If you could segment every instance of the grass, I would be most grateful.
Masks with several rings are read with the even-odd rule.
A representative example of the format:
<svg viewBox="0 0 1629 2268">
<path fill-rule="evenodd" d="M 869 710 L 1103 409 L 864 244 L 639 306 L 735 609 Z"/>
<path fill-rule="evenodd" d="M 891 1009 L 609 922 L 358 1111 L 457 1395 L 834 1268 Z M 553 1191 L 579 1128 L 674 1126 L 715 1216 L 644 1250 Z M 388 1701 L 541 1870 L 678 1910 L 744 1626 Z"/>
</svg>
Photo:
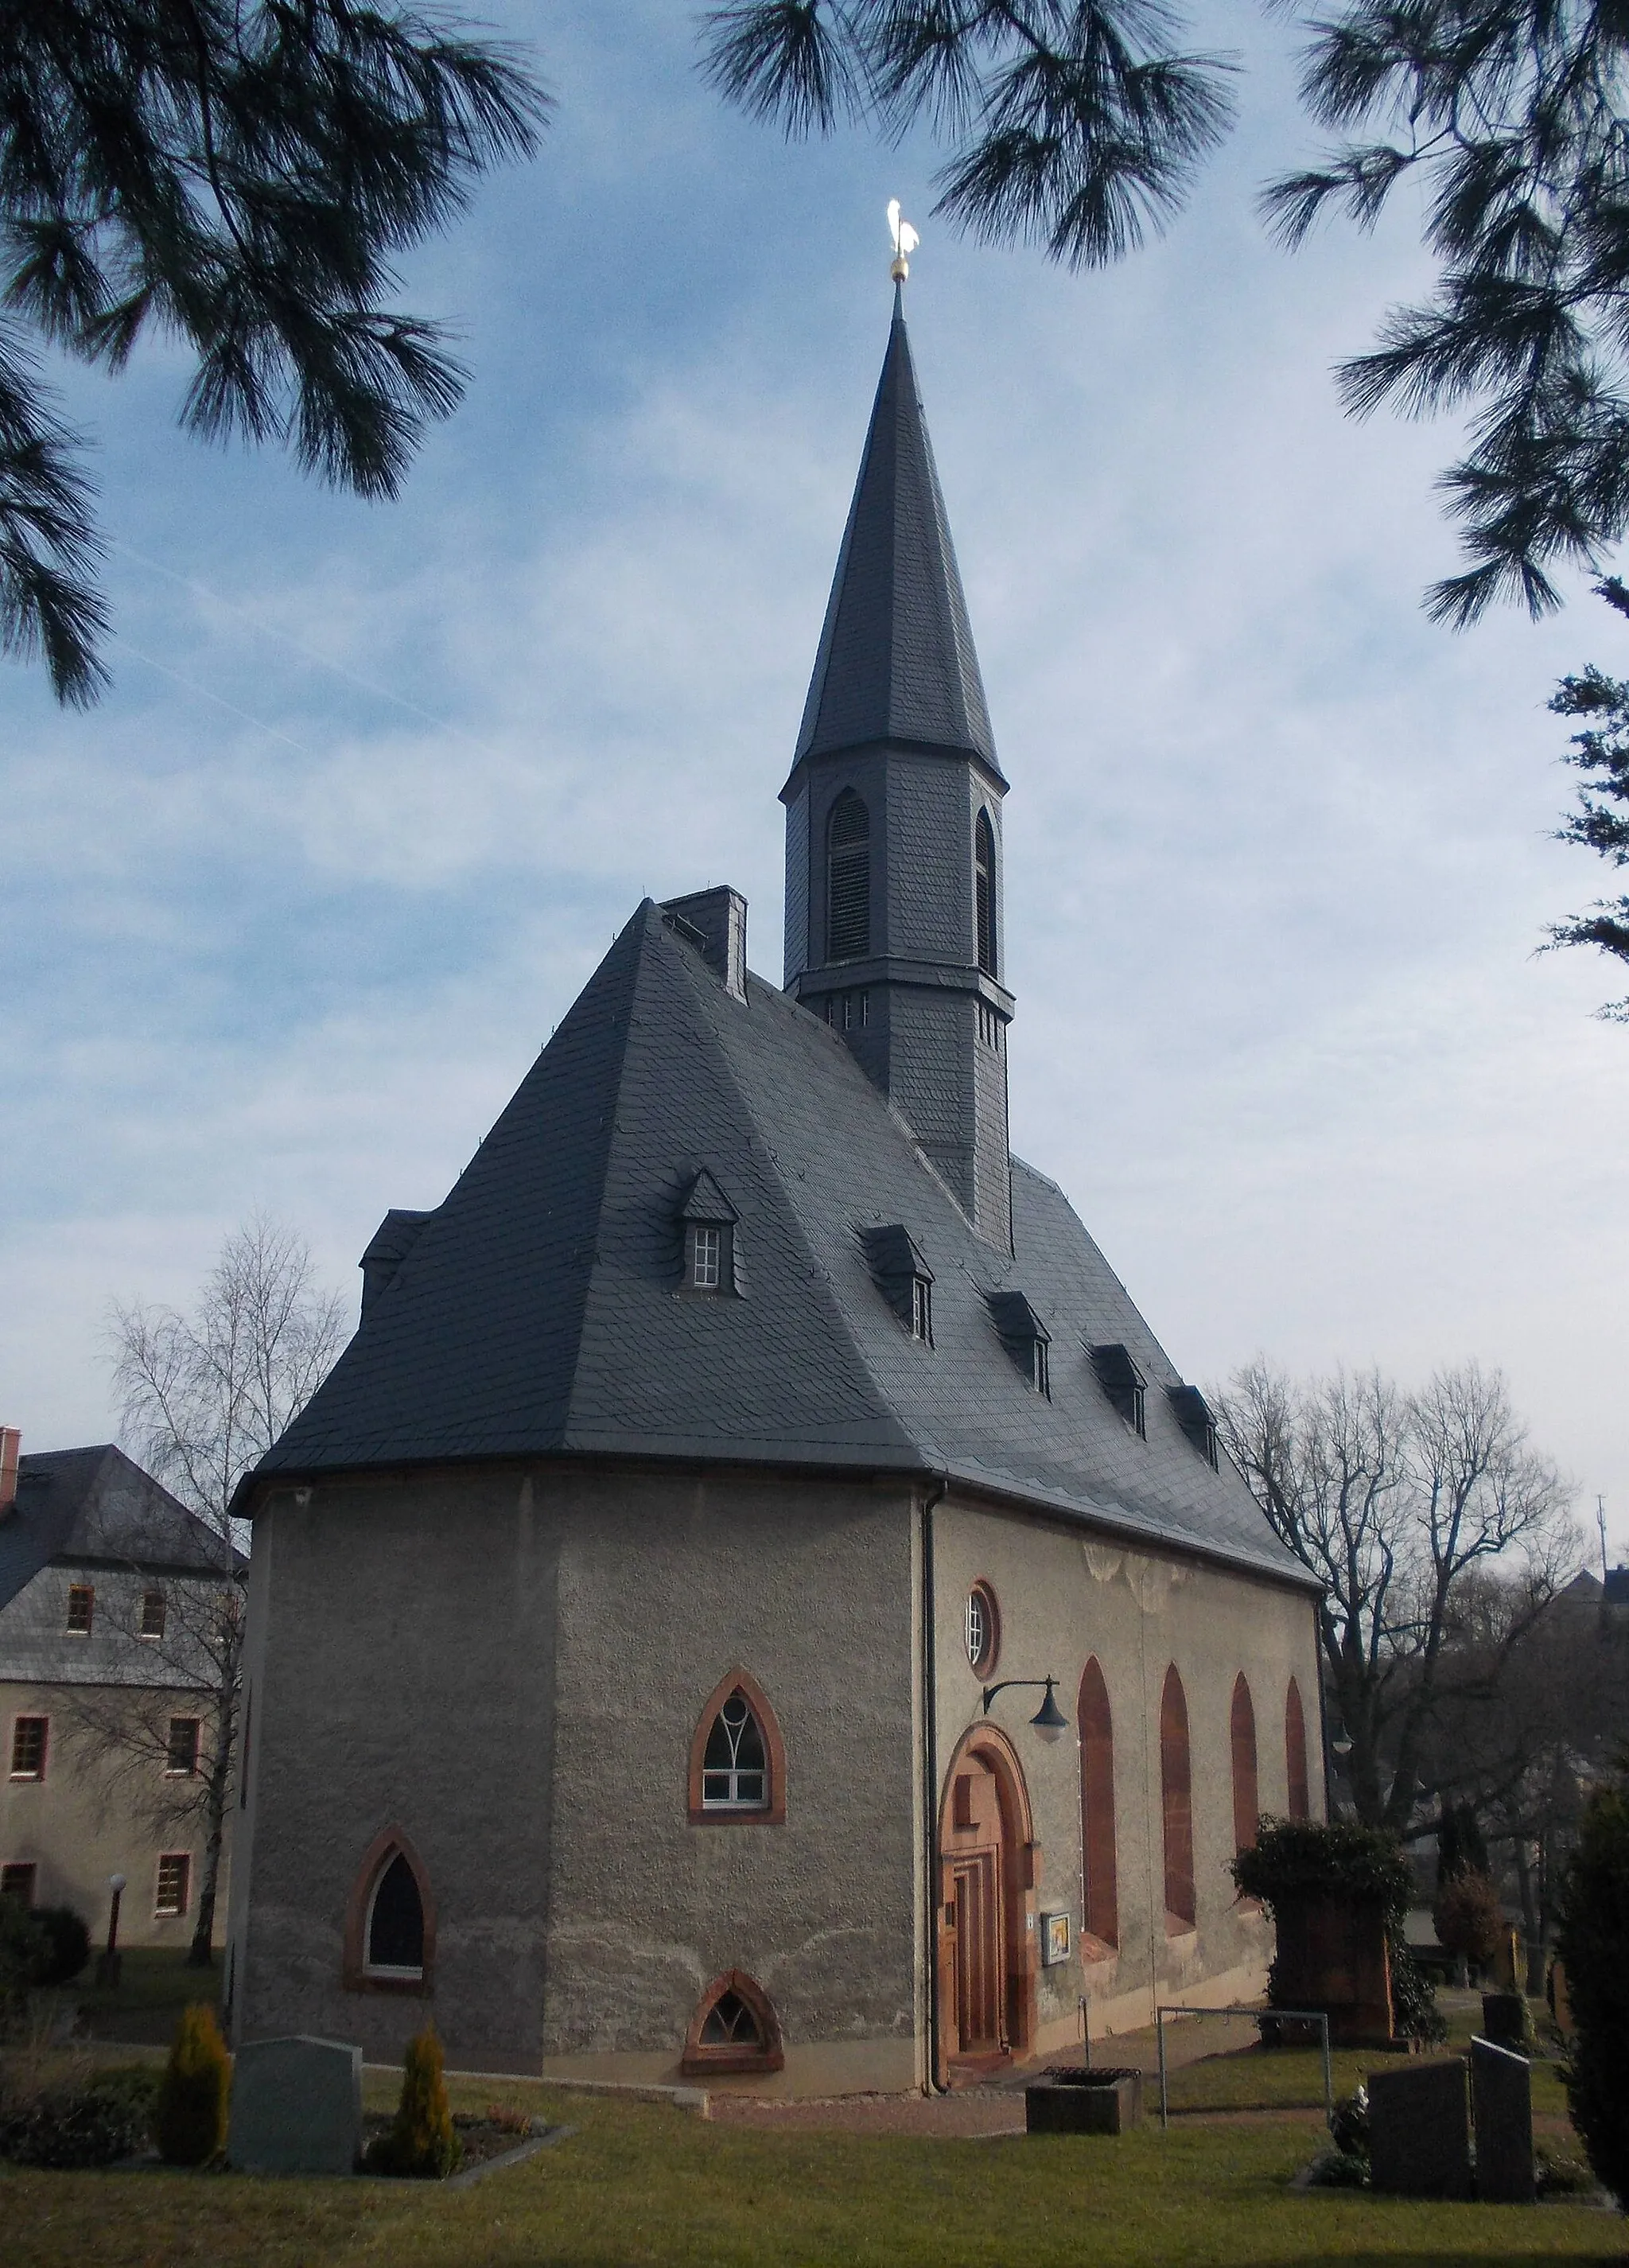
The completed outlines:
<svg viewBox="0 0 1629 2268">
<path fill-rule="evenodd" d="M 122 1981 L 116 1992 L 94 1984 L 94 1957 L 81 1978 L 63 1992 L 63 1999 L 78 2005 L 88 2030 L 95 2038 L 167 2044 L 182 2009 L 195 2001 L 218 2006 L 224 1968 L 219 1955 L 210 1969 L 188 1967 L 185 1948 L 136 1948 L 122 1954 Z"/>
<path fill-rule="evenodd" d="M 1291 2195 L 1286 2184 L 1310 2151 L 1304 2125 L 1150 2127 L 1116 2140 L 1058 2137 L 968 2142 L 758 2130 L 709 2124 L 668 2108 L 512 2083 L 453 2083 L 454 2107 L 476 2111 L 496 2100 L 574 2126 L 571 2137 L 461 2194 L 419 2185 L 219 2177 L 160 2172 L 68 2175 L 0 2171 L 0 2212 L 9 2268 L 1316 2268 L 1338 2261 L 1406 2268 L 1629 2257 L 1623 2221 L 1584 2210 L 1412 2204 L 1336 2193 Z M 370 2107 L 394 2099 L 390 2076 L 369 2074 Z"/>
</svg>

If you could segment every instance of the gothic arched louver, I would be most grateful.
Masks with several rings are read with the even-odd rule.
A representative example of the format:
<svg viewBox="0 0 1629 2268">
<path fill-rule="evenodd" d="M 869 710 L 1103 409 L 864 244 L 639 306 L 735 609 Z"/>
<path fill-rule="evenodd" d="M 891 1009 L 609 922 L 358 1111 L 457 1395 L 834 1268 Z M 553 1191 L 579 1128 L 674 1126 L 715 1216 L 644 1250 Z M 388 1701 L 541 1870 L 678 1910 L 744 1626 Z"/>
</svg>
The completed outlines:
<svg viewBox="0 0 1629 2268">
<path fill-rule="evenodd" d="M 828 884 L 827 961 L 840 961 L 863 959 L 870 953 L 870 836 L 868 810 L 863 799 L 851 788 L 841 792 L 831 809 L 828 828 Z"/>
<path fill-rule="evenodd" d="M 1257 1840 L 1259 1809 L 1257 1740 L 1253 1704 L 1246 1675 L 1242 1671 L 1235 1680 L 1230 1712 L 1230 1731 L 1235 1845 L 1237 1852 L 1254 1846 Z"/>
<path fill-rule="evenodd" d="M 692 1824 L 741 1823 L 779 1824 L 785 1822 L 785 1754 L 778 1725 L 765 1694 L 747 1671 L 737 1667 L 722 1679 L 704 1706 L 691 1745 L 689 1780 L 689 1816 Z"/>
<path fill-rule="evenodd" d="M 996 871 L 993 830 L 987 812 L 980 810 L 975 826 L 975 887 L 977 964 L 982 972 L 994 979 L 999 976 L 995 883 Z"/>
<path fill-rule="evenodd" d="M 1078 1706 L 1080 1753 L 1085 1932 L 1104 1949 L 1117 1948 L 1117 1896 L 1112 1719 L 1106 1684 L 1096 1656 L 1089 1658 L 1080 1681 Z"/>
<path fill-rule="evenodd" d="M 1191 1805 L 1191 1774 L 1188 1717 L 1183 1683 L 1174 1663 L 1168 1671 L 1162 1693 L 1160 1722 L 1161 1768 L 1163 1823 L 1164 1896 L 1167 1934 L 1180 1934 L 1196 1926 L 1197 1909 Z"/>
<path fill-rule="evenodd" d="M 1305 1719 L 1297 1681 L 1293 1675 L 1288 1682 L 1286 1701 L 1286 1809 L 1291 1819 L 1306 1820 L 1310 1817 L 1310 1807 Z"/>
</svg>

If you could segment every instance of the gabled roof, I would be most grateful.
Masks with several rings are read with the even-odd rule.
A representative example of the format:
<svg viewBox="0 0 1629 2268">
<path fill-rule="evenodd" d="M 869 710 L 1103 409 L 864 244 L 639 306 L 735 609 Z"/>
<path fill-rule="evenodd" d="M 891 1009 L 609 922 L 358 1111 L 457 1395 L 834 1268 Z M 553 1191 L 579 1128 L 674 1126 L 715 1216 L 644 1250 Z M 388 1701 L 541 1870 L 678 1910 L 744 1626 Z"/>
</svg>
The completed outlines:
<svg viewBox="0 0 1629 2268">
<path fill-rule="evenodd" d="M 19 1462 L 17 1502 L 0 1521 L 0 1609 L 6 1606 L 43 1567 L 54 1561 L 85 1565 L 114 1565 L 166 1572 L 220 1571 L 223 1549 L 206 1526 L 115 1445 L 100 1445 L 77 1449 L 24 1454 Z"/>
<path fill-rule="evenodd" d="M 840 551 L 797 745 L 793 770 L 807 757 L 877 742 L 900 741 L 974 755 L 1001 780 L 962 583 L 918 393 L 904 321 L 897 301 L 859 473 Z"/>
<path fill-rule="evenodd" d="M 1277 1543 L 1237 1473 L 1213 1470 L 1184 1434 L 1163 1393 L 1150 1396 L 1146 1441 L 1121 1423 L 1094 1375 L 1088 1348 L 1118 1342 L 1161 1387 L 1182 1381 L 1055 1184 L 1014 1161 L 1014 1259 L 978 1239 L 914 1141 L 833 1030 L 756 976 L 737 1001 L 689 941 L 649 901 L 633 916 L 445 1201 L 427 1219 L 327 1381 L 259 1467 L 255 1479 L 452 1460 L 598 1454 L 940 1474 L 1139 1538 L 1182 1545 L 1301 1584 L 1309 1580 Z M 747 1296 L 716 1300 L 682 1297 L 682 1208 L 703 1170 L 728 1195 L 752 1268 Z M 880 1228 L 898 1229 L 934 1276 L 934 1347 L 915 1341 L 877 1281 L 866 1240 Z M 990 1296 L 1020 1289 L 1051 1336 L 1051 1400 L 1027 1390 L 991 1325 Z"/>
</svg>

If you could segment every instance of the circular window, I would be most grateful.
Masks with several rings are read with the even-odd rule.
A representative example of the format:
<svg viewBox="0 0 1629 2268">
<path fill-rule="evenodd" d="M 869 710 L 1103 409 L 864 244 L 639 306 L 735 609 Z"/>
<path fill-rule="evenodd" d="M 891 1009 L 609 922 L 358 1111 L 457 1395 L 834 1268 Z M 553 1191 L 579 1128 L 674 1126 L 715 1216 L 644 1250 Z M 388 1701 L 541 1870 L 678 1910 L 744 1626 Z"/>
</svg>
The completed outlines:
<svg viewBox="0 0 1629 2268">
<path fill-rule="evenodd" d="M 970 1667 L 977 1675 L 984 1675 L 995 1666 L 999 1644 L 999 1616 L 993 1591 L 989 1584 L 980 1580 L 969 1593 L 965 1609 L 964 1643 Z"/>
</svg>

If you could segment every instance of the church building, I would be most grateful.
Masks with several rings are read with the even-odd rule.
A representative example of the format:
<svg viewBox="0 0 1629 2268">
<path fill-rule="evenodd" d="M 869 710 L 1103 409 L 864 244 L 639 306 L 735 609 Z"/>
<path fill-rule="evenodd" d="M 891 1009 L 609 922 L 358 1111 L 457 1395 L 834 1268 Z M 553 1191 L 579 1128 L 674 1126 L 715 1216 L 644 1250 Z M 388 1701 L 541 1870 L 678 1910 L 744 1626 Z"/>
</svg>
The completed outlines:
<svg viewBox="0 0 1629 2268">
<path fill-rule="evenodd" d="M 322 2033 L 390 2058 L 432 2016 L 453 2066 L 810 2094 L 940 2087 L 1149 2021 L 1154 2000 L 1224 2003 L 1263 1988 L 1272 1933 L 1227 1871 L 1261 1813 L 1323 1812 L 1316 1595 L 1220 1448 L 1205 1400 L 1170 1361 L 1057 1185 L 1009 1153 L 1003 777 L 899 300 L 788 777 L 784 984 L 750 972 L 744 898 L 725 887 L 637 909 L 446 1197 L 431 1211 L 390 1210 L 364 1256 L 361 1324 L 328 1380 L 243 1489 L 254 1538 L 243 1766 L 229 1958 L 235 2037 Z"/>
</svg>

